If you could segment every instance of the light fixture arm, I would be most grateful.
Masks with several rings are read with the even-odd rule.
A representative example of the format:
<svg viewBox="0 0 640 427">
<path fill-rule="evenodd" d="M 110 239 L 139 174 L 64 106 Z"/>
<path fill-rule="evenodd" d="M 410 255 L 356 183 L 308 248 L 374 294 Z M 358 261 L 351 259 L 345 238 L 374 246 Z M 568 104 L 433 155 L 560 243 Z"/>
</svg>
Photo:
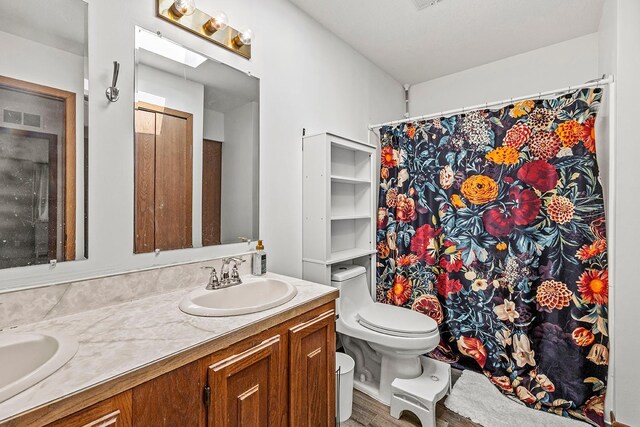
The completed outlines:
<svg viewBox="0 0 640 427">
<path fill-rule="evenodd" d="M 120 64 L 116 61 L 114 61 L 113 64 L 114 67 L 113 72 L 112 85 L 106 89 L 106 95 L 107 99 L 111 102 L 116 102 L 119 98 L 119 89 L 117 86 L 117 82 L 119 74 Z"/>
</svg>

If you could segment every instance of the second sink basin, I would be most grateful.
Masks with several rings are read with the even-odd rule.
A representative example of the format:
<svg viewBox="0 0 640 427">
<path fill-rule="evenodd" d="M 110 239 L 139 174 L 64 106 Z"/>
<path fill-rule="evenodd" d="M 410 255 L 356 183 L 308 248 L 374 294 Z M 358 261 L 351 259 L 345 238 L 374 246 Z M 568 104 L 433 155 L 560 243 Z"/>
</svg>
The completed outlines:
<svg viewBox="0 0 640 427">
<path fill-rule="evenodd" d="M 75 339 L 61 334 L 13 333 L 0 333 L 0 402 L 4 401 L 34 385 L 52 374 L 68 362 L 75 354 L 79 346 Z"/>
<path fill-rule="evenodd" d="M 179 306 L 180 310 L 191 315 L 211 317 L 219 317 L 246 314 L 262 311 L 284 304 L 294 298 L 297 293 L 297 289 L 289 283 L 278 279 L 268 278 L 246 278 L 242 284 L 215 290 L 197 289 L 184 297 Z"/>
</svg>

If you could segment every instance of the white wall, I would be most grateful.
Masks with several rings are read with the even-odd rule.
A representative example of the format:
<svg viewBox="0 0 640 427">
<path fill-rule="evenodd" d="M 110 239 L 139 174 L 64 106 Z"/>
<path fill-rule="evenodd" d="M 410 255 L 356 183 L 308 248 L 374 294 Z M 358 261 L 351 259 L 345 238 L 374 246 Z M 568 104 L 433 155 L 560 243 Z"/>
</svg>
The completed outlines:
<svg viewBox="0 0 640 427">
<path fill-rule="evenodd" d="M 638 54 L 640 50 L 640 3 L 636 0 L 605 0 L 600 28 L 600 39 L 601 49 L 600 69 L 602 73 L 614 73 L 616 77 L 615 148 L 615 175 L 611 173 L 610 180 L 615 183 L 615 224 L 609 236 L 613 246 L 609 248 L 612 259 L 613 279 L 610 283 L 610 302 L 613 342 L 612 354 L 614 386 L 608 403 L 612 404 L 617 420 L 628 425 L 640 425 L 640 406 L 638 402 L 640 386 L 640 371 L 637 367 L 637 356 L 640 352 L 640 343 L 637 324 L 639 320 L 637 304 L 640 299 L 640 289 L 637 285 L 637 243 L 640 239 L 640 228 L 637 223 L 639 210 L 637 160 L 640 156 L 640 137 L 637 130 L 637 101 L 640 94 L 640 58 Z"/>
<path fill-rule="evenodd" d="M 588 35 L 546 47 L 436 79 L 414 85 L 410 89 L 410 116 L 416 116 L 481 104 L 575 85 L 598 77 L 598 33 Z"/>
<path fill-rule="evenodd" d="M 256 32 L 252 60 L 248 61 L 155 17 L 155 1 L 89 0 L 90 149 L 89 154 L 89 260 L 71 263 L 61 263 L 52 271 L 45 265 L 0 271 L 0 289 L 59 282 L 180 262 L 204 259 L 245 251 L 252 246 L 246 244 L 168 251 L 158 254 L 133 254 L 133 177 L 134 28 L 136 24 L 153 31 L 161 31 L 164 36 L 261 79 L 260 216 L 260 233 L 265 242 L 270 270 L 295 276 L 301 276 L 301 137 L 303 127 L 309 132 L 331 131 L 352 138 L 367 140 L 367 124 L 396 119 L 404 112 L 402 87 L 399 83 L 318 24 L 286 0 L 199 0 L 198 7 L 206 11 L 225 10 L 233 26 L 249 25 Z M 109 104 L 103 92 L 110 84 L 114 59 L 121 63 L 119 86 L 122 93 L 118 102 Z M 16 58 L 5 51 L 0 57 L 0 73 Z M 40 58 L 31 58 L 41 66 Z"/>
<path fill-rule="evenodd" d="M 77 55 L 7 33 L 0 31 L 0 43 L 2 50 L 0 57 L 0 75 L 27 81 L 75 93 L 76 97 L 76 213 L 76 252 L 77 258 L 82 258 L 84 253 L 84 177 L 83 173 L 84 157 L 84 93 L 85 57 Z M 3 280 L 0 274 L 0 290 L 3 286 Z"/>
<path fill-rule="evenodd" d="M 254 199 L 254 180 L 250 179 L 254 166 L 254 160 L 258 154 L 255 144 L 255 129 L 259 124 L 258 111 L 258 103 L 251 102 L 224 114 L 224 141 L 222 149 L 221 236 L 221 242 L 237 242 L 239 237 L 258 238 L 253 233 L 254 207 L 257 208 L 258 201 Z"/>
<path fill-rule="evenodd" d="M 219 112 L 208 109 L 204 109 L 204 124 L 203 135 L 204 139 L 206 139 L 220 142 L 224 142 L 224 135 L 225 131 L 224 126 L 224 114 Z"/>
<path fill-rule="evenodd" d="M 192 247 L 202 247 L 202 161 L 204 110 L 204 85 L 177 76 L 139 63 L 137 69 L 137 101 L 142 101 L 193 114 L 193 148 L 192 168 L 193 172 L 192 183 Z M 149 99 L 148 94 L 154 95 Z"/>
</svg>

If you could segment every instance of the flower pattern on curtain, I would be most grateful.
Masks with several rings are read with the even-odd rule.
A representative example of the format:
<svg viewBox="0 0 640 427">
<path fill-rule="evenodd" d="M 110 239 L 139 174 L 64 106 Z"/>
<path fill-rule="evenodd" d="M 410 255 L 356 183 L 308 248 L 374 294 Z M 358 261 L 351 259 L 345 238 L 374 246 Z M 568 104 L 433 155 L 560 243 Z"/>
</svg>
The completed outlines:
<svg viewBox="0 0 640 427">
<path fill-rule="evenodd" d="M 431 357 L 482 371 L 503 393 L 514 396 L 530 407 L 603 425 L 603 416 L 608 364 L 608 278 L 603 194 L 598 176 L 594 125 L 601 98 L 601 89 L 585 89 L 553 99 L 525 101 L 496 110 L 477 111 L 449 117 L 381 128 L 381 164 L 377 235 L 377 301 L 404 307 L 429 315 L 439 324 L 442 341 Z"/>
</svg>

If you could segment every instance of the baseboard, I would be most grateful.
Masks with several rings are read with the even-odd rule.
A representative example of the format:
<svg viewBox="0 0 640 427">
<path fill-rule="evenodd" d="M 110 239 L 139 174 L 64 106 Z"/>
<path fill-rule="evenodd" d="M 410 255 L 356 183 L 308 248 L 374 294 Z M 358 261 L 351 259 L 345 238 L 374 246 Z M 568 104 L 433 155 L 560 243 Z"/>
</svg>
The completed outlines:
<svg viewBox="0 0 640 427">
<path fill-rule="evenodd" d="M 630 427 L 632 426 L 616 421 L 616 418 L 612 410 L 610 413 L 611 424 L 609 424 L 613 427 Z"/>
</svg>

